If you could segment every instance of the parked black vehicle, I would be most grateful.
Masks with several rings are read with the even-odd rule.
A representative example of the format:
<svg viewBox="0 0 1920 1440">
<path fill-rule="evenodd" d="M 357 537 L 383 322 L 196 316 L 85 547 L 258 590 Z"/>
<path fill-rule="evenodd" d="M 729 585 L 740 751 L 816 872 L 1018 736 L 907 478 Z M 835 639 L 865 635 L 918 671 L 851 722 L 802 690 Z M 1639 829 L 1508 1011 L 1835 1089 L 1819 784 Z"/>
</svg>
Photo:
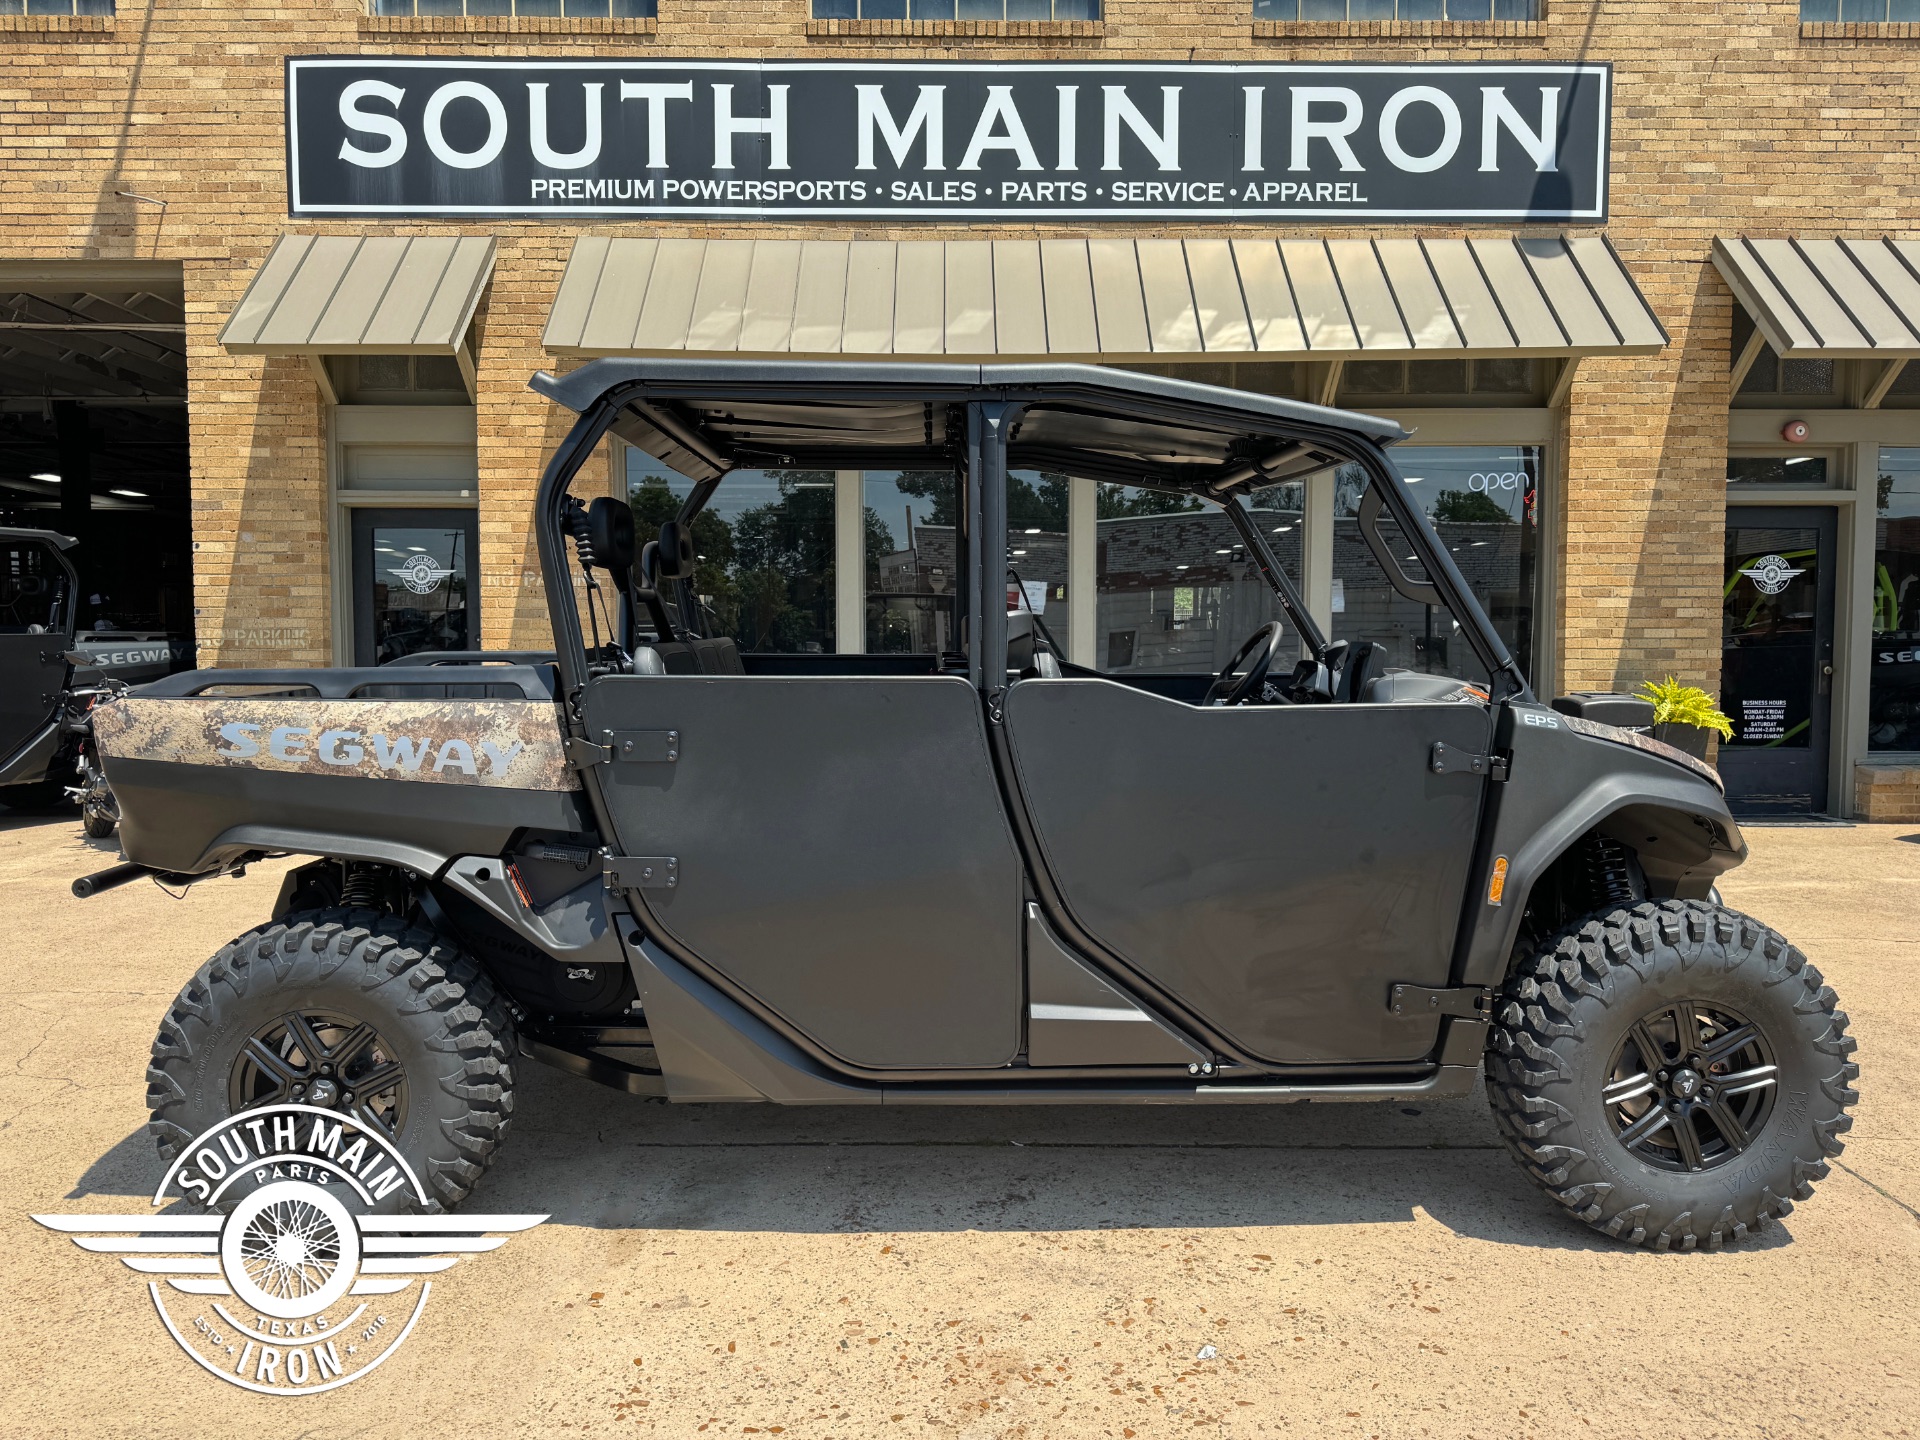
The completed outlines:
<svg viewBox="0 0 1920 1440">
<path fill-rule="evenodd" d="M 1858 1067 L 1833 993 L 1786 939 L 1714 901 L 1714 881 L 1747 853 L 1712 769 L 1653 739 L 1539 703 L 1389 456 L 1400 427 L 1365 415 L 1089 367 L 600 360 L 536 387 L 580 416 L 542 478 L 535 523 L 554 640 L 552 652 L 428 654 L 374 669 L 190 672 L 100 706 L 95 723 L 132 864 L 76 884 L 84 892 L 153 871 L 188 882 L 286 851 L 319 857 L 288 875 L 271 921 L 229 944 L 190 981 L 162 1022 L 149 1073 L 154 1136 L 167 1157 L 233 1110 L 286 1098 L 343 1111 L 393 1134 L 444 1206 L 469 1194 L 506 1133 L 518 1055 L 676 1102 L 1246 1104 L 1462 1096 L 1485 1074 L 1499 1127 L 1530 1176 L 1581 1220 L 1631 1243 L 1715 1248 L 1784 1216 L 1841 1150 Z M 759 656 L 701 627 L 690 527 L 734 472 L 777 467 L 949 471 L 959 487 L 953 654 Z M 1008 469 L 1040 469 L 1190 497 L 1225 514 L 1271 588 L 1278 611 L 1216 676 L 1104 675 L 1067 662 L 1035 618 L 1006 611 Z M 1427 607 L 1474 656 L 1478 679 L 1386 669 L 1378 644 L 1325 634 L 1249 514 L 1249 493 L 1338 464 L 1360 467 L 1359 532 L 1396 592 Z M 639 546 L 624 502 L 573 499 L 568 488 L 610 431 L 693 482 L 679 516 Z"/>
<path fill-rule="evenodd" d="M 76 543 L 70 538 L 47 530 L 0 528 L 0 804 L 12 809 L 40 809 L 62 804 L 77 775 L 75 756 L 78 743 L 68 724 L 78 577 L 65 552 Z"/>
</svg>

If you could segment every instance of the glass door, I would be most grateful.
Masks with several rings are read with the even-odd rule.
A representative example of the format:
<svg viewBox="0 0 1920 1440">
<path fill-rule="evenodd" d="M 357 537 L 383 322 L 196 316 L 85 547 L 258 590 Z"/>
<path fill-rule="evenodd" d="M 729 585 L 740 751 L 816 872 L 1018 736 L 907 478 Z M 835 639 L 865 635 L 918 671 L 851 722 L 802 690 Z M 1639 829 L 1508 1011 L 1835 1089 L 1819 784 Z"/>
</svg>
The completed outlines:
<svg viewBox="0 0 1920 1440">
<path fill-rule="evenodd" d="M 354 664 L 375 666 L 418 651 L 464 651 L 478 647 L 477 513 L 471 509 L 410 509 L 363 508 L 352 511 Z"/>
<path fill-rule="evenodd" d="M 1734 813 L 1753 816 L 1827 812 L 1829 725 L 1833 671 L 1835 510 L 1825 507 L 1728 506 L 1723 587 L 1722 708 L 1734 722 L 1734 738 L 1720 747 L 1719 765 Z"/>
</svg>

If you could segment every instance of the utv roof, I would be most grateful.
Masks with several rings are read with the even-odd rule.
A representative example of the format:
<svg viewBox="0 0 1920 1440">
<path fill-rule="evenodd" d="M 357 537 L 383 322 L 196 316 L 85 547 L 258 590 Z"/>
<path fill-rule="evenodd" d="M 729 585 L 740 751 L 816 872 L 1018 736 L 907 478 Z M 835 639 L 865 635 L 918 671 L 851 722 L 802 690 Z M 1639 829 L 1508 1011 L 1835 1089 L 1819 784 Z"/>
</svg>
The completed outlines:
<svg viewBox="0 0 1920 1440">
<path fill-rule="evenodd" d="M 1010 434 L 1009 460 L 1014 466 L 1059 469 L 1094 478 L 1220 494 L 1242 486 L 1267 484 L 1323 468 L 1362 446 L 1390 445 L 1409 433 L 1384 418 L 1224 388 L 1088 365 L 649 359 L 595 359 L 563 377 L 537 373 L 531 387 L 580 414 L 606 403 L 620 408 L 613 432 L 689 477 L 704 481 L 737 467 L 881 468 L 945 463 L 965 448 L 965 404 L 984 399 L 1023 405 Z"/>
<path fill-rule="evenodd" d="M 71 549 L 78 544 L 77 539 L 51 530 L 35 528 L 0 527 L 0 539 L 11 540 L 33 540 L 46 542 L 61 550 Z"/>
</svg>

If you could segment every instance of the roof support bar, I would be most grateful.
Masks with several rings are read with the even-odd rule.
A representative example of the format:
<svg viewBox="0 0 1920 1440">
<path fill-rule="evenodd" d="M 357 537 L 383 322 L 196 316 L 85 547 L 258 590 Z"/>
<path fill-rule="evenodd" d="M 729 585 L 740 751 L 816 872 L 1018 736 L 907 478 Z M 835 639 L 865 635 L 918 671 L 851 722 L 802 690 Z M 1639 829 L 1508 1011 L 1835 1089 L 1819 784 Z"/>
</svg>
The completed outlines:
<svg viewBox="0 0 1920 1440">
<path fill-rule="evenodd" d="M 1329 407 L 1334 405 L 1345 364 L 1345 360 L 1335 360 L 1328 363 L 1319 376 L 1317 390 L 1317 404 Z"/>
<path fill-rule="evenodd" d="M 1877 410 L 1893 385 L 1909 362 L 1905 357 L 1889 360 L 1869 387 L 1862 401 L 1862 409 Z"/>
<path fill-rule="evenodd" d="M 1568 405 L 1572 388 L 1581 360 L 1580 356 L 1570 356 L 1562 361 L 1548 397 L 1547 406 L 1548 410 L 1556 410 Z"/>
<path fill-rule="evenodd" d="M 1759 357 L 1767 342 L 1757 325 L 1739 355 L 1734 359 L 1729 378 L 1729 395 L 1738 393 L 1747 375 Z"/>
<path fill-rule="evenodd" d="M 339 399 L 325 357 L 317 353 L 307 352 L 303 357 L 316 382 L 322 402 L 327 405 L 338 405 Z"/>
</svg>

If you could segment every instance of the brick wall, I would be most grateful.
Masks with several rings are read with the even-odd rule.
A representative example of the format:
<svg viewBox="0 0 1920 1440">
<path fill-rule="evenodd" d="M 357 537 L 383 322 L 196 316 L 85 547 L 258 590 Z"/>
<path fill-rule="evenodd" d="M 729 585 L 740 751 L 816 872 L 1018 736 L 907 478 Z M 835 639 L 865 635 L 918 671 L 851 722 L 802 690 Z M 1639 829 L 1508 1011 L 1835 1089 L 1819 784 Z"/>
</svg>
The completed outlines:
<svg viewBox="0 0 1920 1440">
<path fill-rule="evenodd" d="M 176 258 L 186 263 L 198 598 L 207 664 L 328 659 L 330 648 L 322 407 L 298 363 L 224 355 L 214 337 L 259 259 L 286 228 L 280 66 L 285 54 L 336 53 L 1127 59 L 1608 60 L 1616 66 L 1612 237 L 1674 340 L 1662 357 L 1585 364 L 1566 415 L 1561 687 L 1619 689 L 1667 672 L 1716 685 L 1730 297 L 1707 262 L 1714 234 L 1912 235 L 1916 174 L 1904 163 L 1920 40 L 1801 31 L 1796 1 L 1552 0 L 1544 23 L 1500 26 L 1255 27 L 1247 0 L 1209 0 L 1177 6 L 1110 0 L 1103 24 L 1059 28 L 895 27 L 896 33 L 809 34 L 806 0 L 745 0 L 714 7 L 665 0 L 654 22 L 367 20 L 354 0 L 296 4 L 126 1 L 112 22 L 0 17 L 0 258 Z M 487 644 L 534 644 L 546 631 L 528 532 L 532 486 L 565 420 L 524 387 L 529 372 L 553 363 L 539 348 L 544 317 L 576 229 L 492 222 L 500 259 L 478 332 L 483 608 Z M 755 226 L 723 233 L 938 236 L 935 228 Z M 721 233 L 696 226 L 664 225 L 653 234 Z M 442 234 L 461 227 L 418 225 L 395 229 Z M 166 201 L 165 209 L 121 196 L 122 190 Z M 1229 226 L 1166 232 L 1232 234 Z M 300 222 L 312 231 L 364 228 Z"/>
</svg>

